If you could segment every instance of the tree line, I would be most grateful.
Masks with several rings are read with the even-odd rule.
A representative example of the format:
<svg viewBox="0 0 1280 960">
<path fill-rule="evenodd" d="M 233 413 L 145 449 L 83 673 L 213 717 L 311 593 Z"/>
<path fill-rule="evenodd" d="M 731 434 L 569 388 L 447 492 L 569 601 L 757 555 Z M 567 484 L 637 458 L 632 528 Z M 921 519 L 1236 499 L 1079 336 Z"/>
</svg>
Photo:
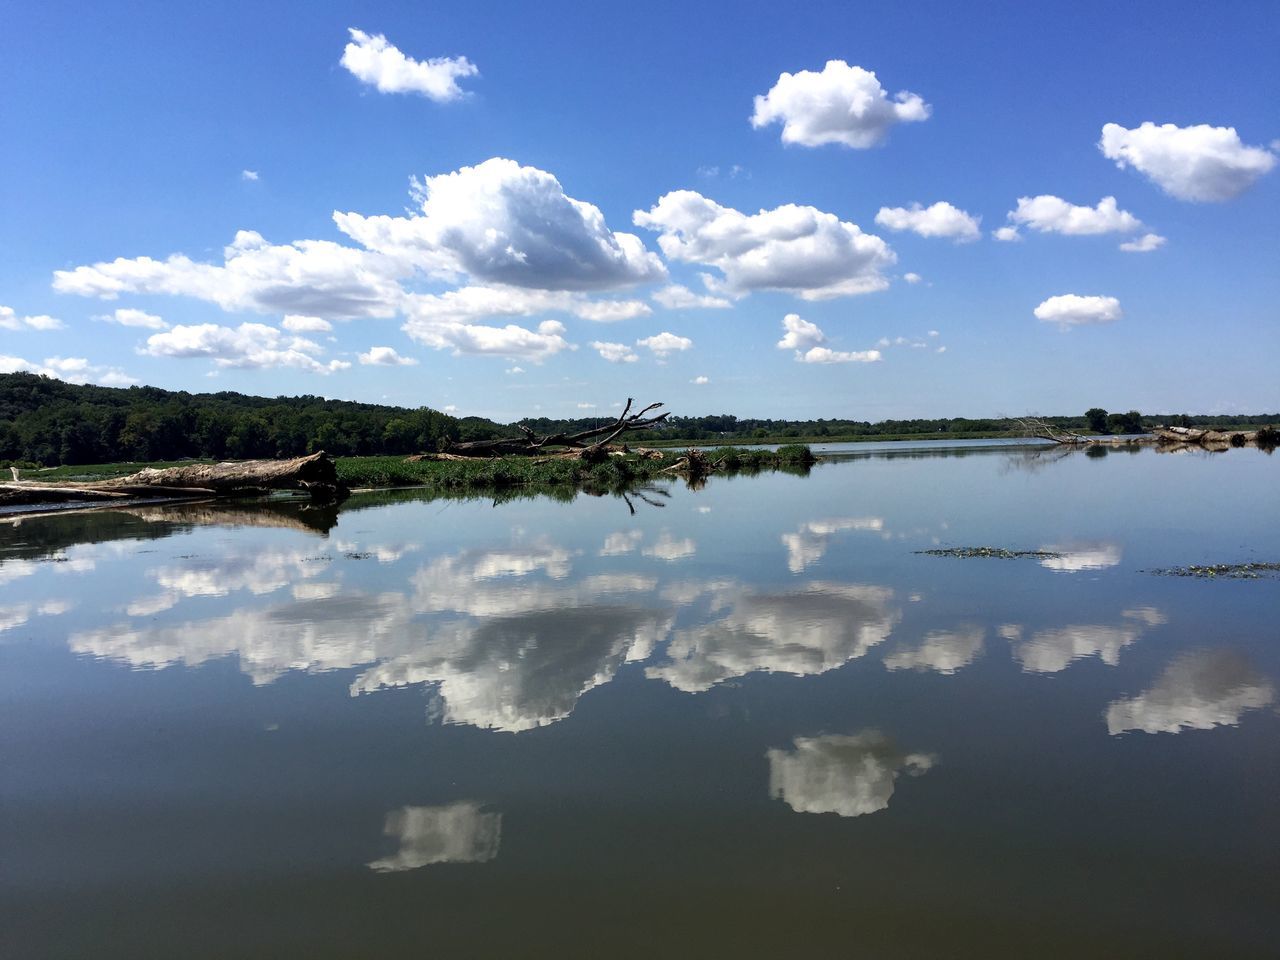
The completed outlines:
<svg viewBox="0 0 1280 960">
<path fill-rule="evenodd" d="M 34 373 L 0 374 L 0 464 L 75 465 L 123 461 L 157 462 L 184 459 L 238 459 L 300 456 L 323 449 L 337 456 L 396 455 L 439 450 L 454 442 L 515 436 L 518 428 L 477 417 L 458 418 L 427 407 L 410 408 L 332 400 L 314 396 L 264 398 L 231 392 L 200 394 L 143 386 L 124 389 L 70 384 Z M 895 419 L 876 422 L 841 419 L 794 420 L 749 418 L 723 415 L 673 416 L 645 436 L 647 440 L 687 441 L 696 443 L 803 438 L 861 438 L 1014 433 L 1016 421 L 1003 418 L 947 418 Z M 1145 432 L 1144 420 L 1182 426 L 1214 426 L 1276 423 L 1280 414 L 1230 417 L 1177 415 L 1145 418 L 1138 412 L 1112 413 L 1093 407 L 1082 416 L 1041 418 L 1065 431 L 1119 434 Z M 528 418 L 518 424 L 539 434 L 581 432 L 611 417 L 567 419 Z"/>
</svg>

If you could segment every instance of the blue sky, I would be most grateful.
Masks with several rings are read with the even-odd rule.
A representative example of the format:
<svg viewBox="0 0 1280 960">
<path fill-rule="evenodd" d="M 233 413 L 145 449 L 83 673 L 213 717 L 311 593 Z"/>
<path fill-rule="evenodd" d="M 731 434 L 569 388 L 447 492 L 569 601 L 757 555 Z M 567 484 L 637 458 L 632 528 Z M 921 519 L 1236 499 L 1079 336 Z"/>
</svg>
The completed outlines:
<svg viewBox="0 0 1280 960">
<path fill-rule="evenodd" d="M 441 408 L 502 419 L 606 413 L 627 396 L 664 400 L 678 414 L 877 418 L 1079 412 L 1090 406 L 1148 411 L 1253 412 L 1280 410 L 1277 317 L 1280 298 L 1280 6 L 1258 3 L 855 3 L 809 4 L 363 3 L 78 4 L 8 4 L 0 25 L 0 369 L 37 369 L 77 381 L 331 397 Z"/>
</svg>

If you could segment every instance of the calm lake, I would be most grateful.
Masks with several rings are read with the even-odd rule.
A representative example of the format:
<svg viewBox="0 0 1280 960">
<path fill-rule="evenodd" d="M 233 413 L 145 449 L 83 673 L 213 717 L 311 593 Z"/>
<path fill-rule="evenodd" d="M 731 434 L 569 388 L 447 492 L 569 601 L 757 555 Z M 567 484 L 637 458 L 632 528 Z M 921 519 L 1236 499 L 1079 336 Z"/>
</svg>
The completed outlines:
<svg viewBox="0 0 1280 960">
<path fill-rule="evenodd" d="M 148 508 L 0 521 L 0 954 L 7 958 L 379 956 L 1274 957 L 1280 932 L 1280 579 L 1212 580 L 1152 574 L 1173 565 L 1280 560 L 1280 460 L 1249 448 L 1212 457 L 1109 450 L 1101 457 L 984 445 L 861 448 L 810 473 L 714 479 L 701 491 L 674 482 L 628 498 L 432 501 L 413 491 L 355 496 L 336 511 L 295 505 Z M 985 545 L 1050 554 L 1014 559 L 935 557 L 917 550 Z"/>
</svg>

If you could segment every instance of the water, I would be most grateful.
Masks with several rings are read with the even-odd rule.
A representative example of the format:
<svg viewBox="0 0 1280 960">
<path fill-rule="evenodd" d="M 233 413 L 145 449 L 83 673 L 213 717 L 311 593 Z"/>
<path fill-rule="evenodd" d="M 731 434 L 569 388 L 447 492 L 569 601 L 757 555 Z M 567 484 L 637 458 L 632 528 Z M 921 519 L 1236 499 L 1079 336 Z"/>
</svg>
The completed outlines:
<svg viewBox="0 0 1280 960">
<path fill-rule="evenodd" d="M 1280 914 L 1279 580 L 1211 582 L 1149 573 L 1176 564 L 1280 559 L 1276 461 L 1250 449 L 1207 458 L 1112 451 L 1101 457 L 976 446 L 867 452 L 798 477 L 776 474 L 665 488 L 623 499 L 429 502 L 416 493 L 356 497 L 337 511 L 189 507 L 59 515 L 0 525 L 0 950 L 5 957 L 541 956 L 1246 957 L 1272 953 Z M 1012 560 L 936 558 L 915 550 L 981 544 L 1058 554 Z"/>
</svg>

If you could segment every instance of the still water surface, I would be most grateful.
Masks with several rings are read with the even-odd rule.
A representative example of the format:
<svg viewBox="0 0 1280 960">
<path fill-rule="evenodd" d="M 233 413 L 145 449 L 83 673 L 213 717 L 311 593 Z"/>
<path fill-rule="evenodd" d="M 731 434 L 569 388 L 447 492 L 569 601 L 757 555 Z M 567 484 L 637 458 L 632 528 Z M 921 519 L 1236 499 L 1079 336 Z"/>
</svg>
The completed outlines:
<svg viewBox="0 0 1280 960">
<path fill-rule="evenodd" d="M 1279 580 L 1210 582 L 1149 573 L 1176 564 L 1280 559 L 1277 461 L 1251 449 L 1210 457 L 1125 453 L 1061 456 L 977 445 L 957 450 L 870 450 L 802 477 L 777 474 L 714 480 L 701 491 L 673 485 L 623 499 L 432 502 L 413 492 L 355 497 L 338 510 L 179 507 L 7 520 L 0 529 L 0 950 L 4 957 L 534 956 L 1177 957 L 1275 956 L 1280 932 Z M 914 551 L 977 544 L 1057 553 L 1018 560 L 940 558 Z"/>
</svg>

